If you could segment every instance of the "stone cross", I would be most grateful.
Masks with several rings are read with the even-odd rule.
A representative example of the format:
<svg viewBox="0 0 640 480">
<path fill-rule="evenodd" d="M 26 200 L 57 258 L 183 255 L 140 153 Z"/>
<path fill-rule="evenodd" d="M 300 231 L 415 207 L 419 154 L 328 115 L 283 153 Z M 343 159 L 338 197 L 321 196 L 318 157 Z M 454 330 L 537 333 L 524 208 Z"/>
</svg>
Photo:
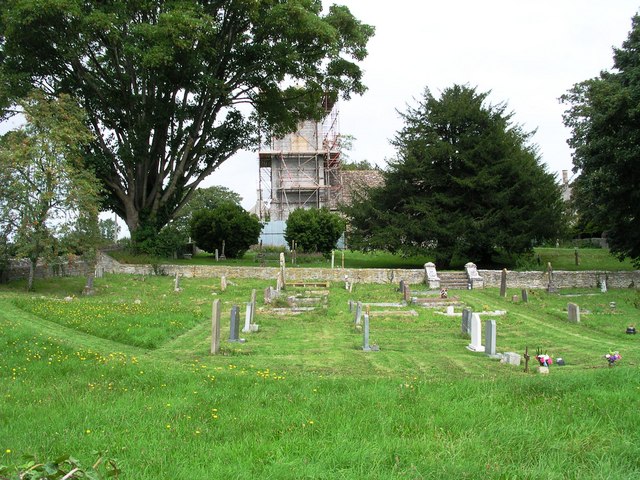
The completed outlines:
<svg viewBox="0 0 640 480">
<path fill-rule="evenodd" d="M 222 275 L 220 279 L 220 288 L 222 292 L 226 291 L 227 287 L 227 285 L 226 276 Z"/>
<path fill-rule="evenodd" d="M 481 321 L 479 316 L 477 313 L 473 313 L 471 317 L 471 343 L 466 347 L 470 350 L 476 352 L 484 352 L 485 348 L 481 343 Z"/>
<path fill-rule="evenodd" d="M 220 349 L 220 323 L 221 311 L 220 300 L 215 300 L 212 305 L 212 329 L 211 350 L 211 354 L 215 355 L 219 353 Z"/>
<path fill-rule="evenodd" d="M 507 283 L 507 272 L 506 268 L 503 268 L 501 275 L 500 296 L 502 297 L 506 297 Z"/>
<path fill-rule="evenodd" d="M 461 329 L 461 333 L 464 335 L 469 335 L 471 330 L 471 322 L 472 310 L 468 308 L 464 308 L 462 314 Z"/>
<path fill-rule="evenodd" d="M 573 303 L 568 303 L 567 307 L 568 313 L 568 320 L 573 323 L 580 323 L 580 310 L 578 305 Z"/>
<path fill-rule="evenodd" d="M 485 353 L 491 356 L 496 355 L 496 320 L 487 320 L 485 323 Z"/>
</svg>

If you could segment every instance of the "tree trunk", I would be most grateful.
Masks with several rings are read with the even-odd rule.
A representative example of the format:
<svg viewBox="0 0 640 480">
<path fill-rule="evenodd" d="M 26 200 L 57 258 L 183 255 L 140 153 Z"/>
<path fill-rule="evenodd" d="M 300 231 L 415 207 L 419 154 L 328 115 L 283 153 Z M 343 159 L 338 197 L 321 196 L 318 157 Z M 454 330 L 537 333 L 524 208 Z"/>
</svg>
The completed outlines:
<svg viewBox="0 0 640 480">
<path fill-rule="evenodd" d="M 27 283 L 27 291 L 34 291 L 34 280 L 37 263 L 37 258 L 35 259 L 30 259 L 30 265 L 28 278 Z"/>
</svg>

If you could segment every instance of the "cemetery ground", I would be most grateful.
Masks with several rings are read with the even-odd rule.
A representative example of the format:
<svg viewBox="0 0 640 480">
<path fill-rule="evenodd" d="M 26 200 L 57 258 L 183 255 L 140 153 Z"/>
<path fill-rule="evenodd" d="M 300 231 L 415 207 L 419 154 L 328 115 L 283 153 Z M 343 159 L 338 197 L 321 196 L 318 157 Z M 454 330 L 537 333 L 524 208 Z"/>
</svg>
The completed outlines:
<svg viewBox="0 0 640 480">
<path fill-rule="evenodd" d="M 262 303 L 262 290 L 276 281 L 232 280 L 222 293 L 219 279 L 180 279 L 181 292 L 174 291 L 173 277 L 108 275 L 96 281 L 96 296 L 82 297 L 83 278 L 38 280 L 36 293 L 23 293 L 24 283 L 16 282 L 0 287 L 0 464 L 17 466 L 26 453 L 43 462 L 68 453 L 90 466 L 100 454 L 115 459 L 124 479 L 263 478 L 374 478 L 617 479 L 640 478 L 640 423 L 638 419 L 640 337 L 624 333 L 640 319 L 640 294 L 635 290 L 563 290 L 558 294 L 529 290 L 529 303 L 512 302 L 511 297 L 521 292 L 509 288 L 505 299 L 494 289 L 449 292 L 476 312 L 506 310 L 506 316 L 481 316 L 497 320 L 497 351 L 522 353 L 529 346 L 531 373 L 465 349 L 470 340 L 460 333 L 460 317 L 415 305 L 397 308 L 372 306 L 370 342 L 381 347 L 379 352 L 362 352 L 362 332 L 356 329 L 348 300 L 377 303 L 402 301 L 396 285 L 357 285 L 351 294 L 336 282 L 330 286 L 327 306 L 297 315 L 278 315 Z M 257 332 L 240 334 L 248 341 L 228 344 L 230 307 L 248 302 L 253 288 L 258 290 Z M 222 352 L 210 356 L 212 300 L 222 301 Z M 567 366 L 552 365 L 548 376 L 535 373 L 535 348 L 564 359 Z M 566 307 L 569 302 L 580 304 L 581 324 L 568 323 Z M 610 368 L 603 355 L 618 350 L 623 358 Z M 288 288 L 286 295 L 303 294 L 317 287 Z"/>
</svg>

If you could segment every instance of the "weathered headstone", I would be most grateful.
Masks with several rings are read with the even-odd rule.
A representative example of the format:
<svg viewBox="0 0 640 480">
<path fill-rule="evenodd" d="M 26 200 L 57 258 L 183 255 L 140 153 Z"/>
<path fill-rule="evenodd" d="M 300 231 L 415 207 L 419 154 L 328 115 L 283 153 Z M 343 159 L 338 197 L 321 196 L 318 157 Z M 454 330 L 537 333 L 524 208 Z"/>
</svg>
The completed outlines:
<svg viewBox="0 0 640 480">
<path fill-rule="evenodd" d="M 568 303 L 567 307 L 568 315 L 568 320 L 573 323 L 580 323 L 580 310 L 578 305 L 573 303 Z"/>
<path fill-rule="evenodd" d="M 283 272 L 284 271 L 280 270 L 278 272 L 276 284 L 276 291 L 280 292 L 279 291 L 284 289 L 284 285 Z"/>
<path fill-rule="evenodd" d="M 335 252 L 336 251 L 332 250 L 331 257 L 331 269 L 334 269 L 335 263 Z"/>
<path fill-rule="evenodd" d="M 477 270 L 477 266 L 472 262 L 468 262 L 465 266 L 465 270 L 467 274 L 468 282 L 471 288 L 475 289 L 484 287 L 484 280 L 479 274 Z"/>
<path fill-rule="evenodd" d="M 410 286 L 406 283 L 405 282 L 404 287 L 403 296 L 405 301 L 407 302 L 411 302 L 411 295 Z"/>
<path fill-rule="evenodd" d="M 270 304 L 272 300 L 272 296 L 271 291 L 272 287 L 270 286 L 268 287 L 266 287 L 264 291 L 264 303 L 266 304 Z"/>
<path fill-rule="evenodd" d="M 454 310 L 454 306 L 447 306 L 446 310 L 446 314 L 449 316 L 451 316 L 455 315 Z"/>
<path fill-rule="evenodd" d="M 215 250 L 215 259 L 217 263 L 219 260 L 219 255 L 217 247 Z"/>
<path fill-rule="evenodd" d="M 221 311 L 220 300 L 215 300 L 212 305 L 212 329 L 211 350 L 211 354 L 215 355 L 219 353 L 220 349 L 220 321 Z"/>
<path fill-rule="evenodd" d="M 440 288 L 440 278 L 438 277 L 435 264 L 433 262 L 429 262 L 424 264 L 425 272 L 425 277 L 428 288 L 432 289 L 436 289 Z"/>
<path fill-rule="evenodd" d="M 477 313 L 473 313 L 471 317 L 471 343 L 466 347 L 470 350 L 476 352 L 484 352 L 485 348 L 481 343 L 481 322 L 480 317 Z"/>
<path fill-rule="evenodd" d="M 501 275 L 500 296 L 502 297 L 506 297 L 507 283 L 507 272 L 506 268 L 503 268 Z"/>
<path fill-rule="evenodd" d="M 341 267 L 344 271 L 345 265 L 345 260 L 344 249 L 342 249 L 341 254 Z"/>
<path fill-rule="evenodd" d="M 250 302 L 251 308 L 251 324 L 254 324 L 256 305 L 256 289 L 252 289 L 251 298 L 251 304 Z"/>
<path fill-rule="evenodd" d="M 554 282 L 553 268 L 550 262 L 549 261 L 547 267 L 548 279 L 548 283 L 547 292 L 550 293 L 556 293 L 557 289 Z"/>
<path fill-rule="evenodd" d="M 226 291 L 227 287 L 227 285 L 226 276 L 222 275 L 220 279 L 220 288 L 222 292 Z"/>
<path fill-rule="evenodd" d="M 607 291 L 607 286 L 606 279 L 602 279 L 600 286 L 601 293 L 606 293 Z"/>
<path fill-rule="evenodd" d="M 519 301 L 520 300 L 520 296 L 516 295 L 512 295 L 512 302 L 515 303 Z"/>
<path fill-rule="evenodd" d="M 363 308 L 362 302 L 358 301 L 356 306 L 356 310 L 354 320 L 355 325 L 360 325 L 361 321 L 362 313 L 362 306 Z"/>
<path fill-rule="evenodd" d="M 222 242 L 222 249 L 221 254 L 219 258 L 222 260 L 224 260 L 226 259 L 225 254 L 225 246 L 226 242 L 224 239 Z"/>
<path fill-rule="evenodd" d="M 496 355 L 496 320 L 487 320 L 485 323 L 485 353 L 491 356 Z"/>
<path fill-rule="evenodd" d="M 353 300 L 349 300 L 349 311 L 350 313 L 353 312 Z"/>
<path fill-rule="evenodd" d="M 281 269 L 284 269 L 286 264 L 285 256 L 284 252 L 281 252 L 279 258 L 279 264 Z"/>
<path fill-rule="evenodd" d="M 349 279 L 347 275 L 345 275 L 344 278 L 345 286 L 345 290 L 349 291 L 350 289 L 350 284 Z"/>
<path fill-rule="evenodd" d="M 181 291 L 180 284 L 180 276 L 178 272 L 176 272 L 174 282 L 174 290 L 175 292 L 179 292 Z"/>
<path fill-rule="evenodd" d="M 364 318 L 363 339 L 363 351 L 371 351 L 371 348 L 369 344 L 369 316 L 368 314 L 364 314 Z"/>
<path fill-rule="evenodd" d="M 251 331 L 251 304 L 250 302 L 246 304 L 245 321 L 245 322 L 244 326 L 242 330 L 243 333 L 247 333 Z"/>
<path fill-rule="evenodd" d="M 398 291 L 402 293 L 404 296 L 404 287 L 405 283 L 404 280 L 400 280 L 399 284 L 399 288 Z"/>
<path fill-rule="evenodd" d="M 471 309 L 468 308 L 464 308 L 462 314 L 461 329 L 461 333 L 464 335 L 469 335 L 471 330 L 471 319 L 472 313 Z"/>
<path fill-rule="evenodd" d="M 528 291 L 527 289 L 523 289 L 521 290 L 521 294 L 522 302 L 524 303 L 528 303 Z"/>
<path fill-rule="evenodd" d="M 241 340 L 239 337 L 239 309 L 237 305 L 233 305 L 231 310 L 230 321 L 230 331 L 229 342 L 240 342 Z"/>
<path fill-rule="evenodd" d="M 104 274 L 104 267 L 102 266 L 96 266 L 95 271 L 95 278 L 103 278 Z"/>
<path fill-rule="evenodd" d="M 507 352 L 502 355 L 501 363 L 504 363 L 512 365 L 519 366 L 521 363 L 521 358 L 520 354 L 513 352 Z"/>
</svg>

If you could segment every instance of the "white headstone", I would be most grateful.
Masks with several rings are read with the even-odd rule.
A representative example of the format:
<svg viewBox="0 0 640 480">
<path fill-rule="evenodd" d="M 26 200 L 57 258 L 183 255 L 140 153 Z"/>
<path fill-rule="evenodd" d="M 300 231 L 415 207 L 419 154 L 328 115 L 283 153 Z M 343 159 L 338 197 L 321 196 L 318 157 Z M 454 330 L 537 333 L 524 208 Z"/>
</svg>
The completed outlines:
<svg viewBox="0 0 640 480">
<path fill-rule="evenodd" d="M 247 333 L 251 331 L 251 303 L 247 303 L 246 308 L 245 318 L 245 322 L 244 326 L 242 330 L 243 333 Z"/>
<path fill-rule="evenodd" d="M 600 286 L 601 292 L 601 293 L 605 293 L 607 292 L 607 288 L 606 279 L 602 279 L 601 284 L 601 288 Z"/>
<path fill-rule="evenodd" d="M 220 288 L 222 292 L 226 291 L 227 285 L 226 277 L 223 275 L 220 280 Z"/>
<path fill-rule="evenodd" d="M 466 347 L 470 350 L 476 352 L 484 352 L 484 347 L 481 343 L 481 329 L 482 331 L 480 316 L 476 313 L 471 314 L 471 343 Z"/>
<path fill-rule="evenodd" d="M 454 310 L 454 306 L 447 306 L 446 313 L 448 316 L 452 316 L 455 315 Z"/>
</svg>

